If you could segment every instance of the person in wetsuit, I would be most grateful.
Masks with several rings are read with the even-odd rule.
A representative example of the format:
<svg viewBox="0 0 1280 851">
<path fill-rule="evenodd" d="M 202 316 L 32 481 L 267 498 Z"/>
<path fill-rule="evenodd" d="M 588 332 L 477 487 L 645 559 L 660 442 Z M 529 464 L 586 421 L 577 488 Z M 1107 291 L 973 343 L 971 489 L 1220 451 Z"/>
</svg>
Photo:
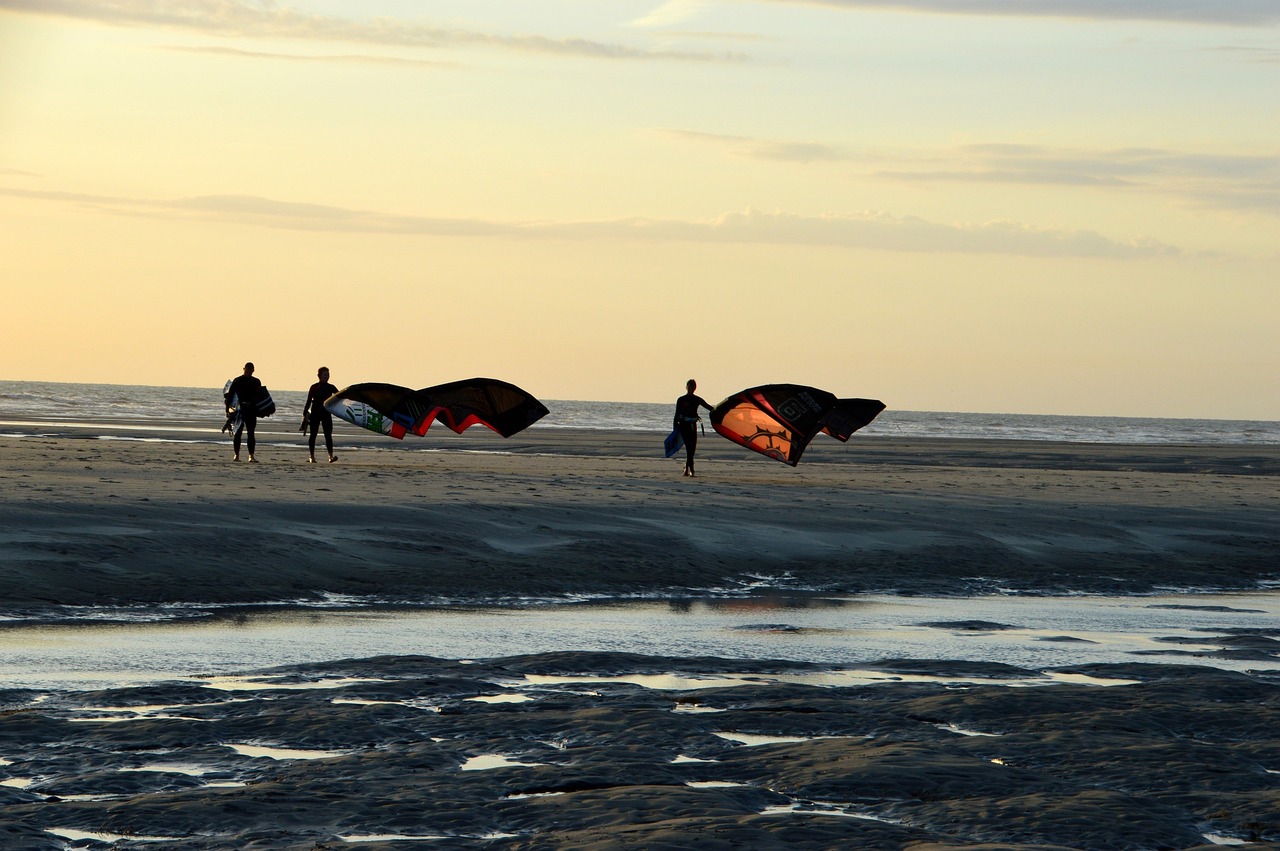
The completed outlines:
<svg viewBox="0 0 1280 851">
<path fill-rule="evenodd" d="M 237 422 L 233 436 L 233 461 L 239 461 L 242 437 L 242 433 L 247 433 L 248 462 L 257 463 L 255 456 L 255 436 L 257 413 L 257 403 L 262 391 L 262 382 L 254 376 L 254 364 L 249 362 L 244 365 L 243 374 L 234 379 L 225 396 L 227 407 L 230 411 L 232 398 L 237 400 Z"/>
<path fill-rule="evenodd" d="M 303 430 L 309 430 L 308 442 L 309 454 L 308 463 L 315 463 L 315 449 L 318 430 L 323 430 L 324 440 L 330 463 L 336 461 L 332 437 L 333 421 L 331 413 L 325 408 L 324 401 L 337 392 L 337 388 L 329 382 L 329 369 L 323 366 L 318 369 L 317 376 L 319 380 L 310 387 L 303 411 Z"/>
<path fill-rule="evenodd" d="M 694 458 L 697 440 L 697 428 L 700 407 L 706 407 L 709 411 L 713 407 L 694 392 L 697 385 L 695 379 L 689 379 L 686 384 L 687 392 L 676 400 L 676 408 L 673 420 L 673 427 L 679 431 L 684 443 L 686 454 L 686 462 L 683 475 L 689 477 L 695 476 L 694 467 Z"/>
</svg>

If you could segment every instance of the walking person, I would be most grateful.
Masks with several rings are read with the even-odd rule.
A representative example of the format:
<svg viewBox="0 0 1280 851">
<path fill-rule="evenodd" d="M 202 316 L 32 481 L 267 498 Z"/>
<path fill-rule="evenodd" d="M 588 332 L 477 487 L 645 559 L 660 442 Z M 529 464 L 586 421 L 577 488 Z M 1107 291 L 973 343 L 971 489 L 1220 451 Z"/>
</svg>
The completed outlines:
<svg viewBox="0 0 1280 851">
<path fill-rule="evenodd" d="M 257 404 L 263 389 L 261 381 L 254 376 L 254 364 L 248 361 L 244 366 L 242 375 L 237 377 L 231 382 L 224 395 L 228 412 L 234 417 L 233 450 L 233 461 L 239 461 L 243 433 L 247 435 L 248 462 L 257 463 L 255 456 L 257 408 Z"/>
<path fill-rule="evenodd" d="M 711 411 L 712 406 L 695 393 L 697 387 L 695 379 L 689 379 L 686 384 L 687 392 L 676 400 L 676 407 L 672 426 L 678 430 L 683 441 L 686 452 L 686 461 L 683 475 L 687 477 L 695 477 L 694 464 L 697 439 L 697 424 L 699 420 L 699 408 L 704 407 Z"/>
<path fill-rule="evenodd" d="M 318 429 L 323 431 L 325 445 L 330 463 L 336 461 L 332 438 L 333 422 L 332 415 L 324 405 L 324 401 L 337 392 L 337 388 L 329 382 L 330 373 L 327 367 L 321 366 L 317 372 L 318 381 L 310 387 L 304 407 L 302 429 L 308 431 L 308 446 L 309 452 L 308 463 L 315 463 L 315 448 Z"/>
</svg>

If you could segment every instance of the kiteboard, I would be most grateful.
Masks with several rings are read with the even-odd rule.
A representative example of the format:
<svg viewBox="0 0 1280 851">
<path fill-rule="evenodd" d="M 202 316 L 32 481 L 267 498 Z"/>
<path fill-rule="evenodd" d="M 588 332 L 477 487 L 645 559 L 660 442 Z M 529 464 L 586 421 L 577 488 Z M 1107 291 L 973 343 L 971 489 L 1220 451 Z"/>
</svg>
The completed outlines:
<svg viewBox="0 0 1280 851">
<path fill-rule="evenodd" d="M 226 420 L 222 428 L 223 432 L 238 428 L 240 424 L 240 403 L 237 395 L 227 396 L 230 392 L 234 379 L 229 379 L 224 385 L 223 395 L 225 404 Z M 276 406 L 266 386 L 262 385 L 256 405 L 258 418 L 271 417 L 276 411 Z"/>
<path fill-rule="evenodd" d="M 665 457 L 669 458 L 675 455 L 684 446 L 684 440 L 678 428 L 674 428 L 664 440 Z"/>
</svg>

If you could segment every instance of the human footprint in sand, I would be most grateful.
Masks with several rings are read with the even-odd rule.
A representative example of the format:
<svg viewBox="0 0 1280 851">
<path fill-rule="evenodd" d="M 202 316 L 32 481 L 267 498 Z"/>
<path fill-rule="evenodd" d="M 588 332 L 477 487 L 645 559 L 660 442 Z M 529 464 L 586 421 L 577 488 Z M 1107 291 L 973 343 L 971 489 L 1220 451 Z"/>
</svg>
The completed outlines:
<svg viewBox="0 0 1280 851">
<path fill-rule="evenodd" d="M 321 366 L 317 373 L 318 381 L 311 386 L 304 406 L 302 430 L 309 431 L 308 442 L 309 455 L 307 463 L 315 463 L 315 449 L 318 430 L 323 430 L 325 444 L 330 463 L 336 461 L 332 440 L 333 421 L 331 413 L 324 407 L 324 401 L 337 392 L 338 388 L 329 382 L 330 373 L 327 367 Z"/>
<path fill-rule="evenodd" d="M 673 425 L 680 433 L 686 452 L 686 461 L 683 475 L 687 477 L 695 477 L 694 461 L 697 439 L 697 425 L 700 419 L 699 414 L 700 406 L 711 410 L 712 406 L 695 393 L 697 387 L 695 379 L 689 379 L 686 384 L 687 393 L 677 399 Z"/>
</svg>

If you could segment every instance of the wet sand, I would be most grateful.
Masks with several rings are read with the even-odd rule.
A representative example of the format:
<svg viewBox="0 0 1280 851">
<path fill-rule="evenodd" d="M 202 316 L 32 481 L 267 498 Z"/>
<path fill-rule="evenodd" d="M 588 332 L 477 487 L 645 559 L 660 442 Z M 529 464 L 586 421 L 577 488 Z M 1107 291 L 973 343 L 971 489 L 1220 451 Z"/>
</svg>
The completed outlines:
<svg viewBox="0 0 1280 851">
<path fill-rule="evenodd" d="M 1265 670 L 1234 672 L 1171 661 L 1089 666 L 1081 683 L 1012 686 L 1036 671 L 942 659 L 882 660 L 877 667 L 902 679 L 870 685 L 815 686 L 784 676 L 813 669 L 800 663 L 530 651 L 529 656 L 471 661 L 392 656 L 292 668 L 257 683 L 200 679 L 94 692 L 0 691 L 0 848 L 45 850 L 119 839 L 119 847 L 214 849 L 413 848 L 1208 848 L 1224 842 L 1280 847 L 1280 678 Z M 297 435 L 267 437 L 258 465 L 232 464 L 225 445 L 91 439 L 85 429 L 7 426 L 0 443 L 0 594 L 8 614 L 37 615 L 57 606 L 294 600 L 338 593 L 407 600 L 736 588 L 760 580 L 843 593 L 1142 592 L 1161 587 L 1247 589 L 1280 576 L 1280 447 L 1168 447 L 867 439 L 815 445 L 797 470 L 752 456 L 709 436 L 694 480 L 680 478 L 680 463 L 656 457 L 660 435 L 532 431 L 513 440 L 445 435 L 423 444 L 450 451 L 422 453 L 341 432 L 338 464 L 308 465 Z M 1280 627 L 1221 637 L 1226 651 L 1273 664 Z M 751 676 L 745 684 L 682 682 L 665 691 L 615 679 L 622 673 Z M 600 681 L 528 679 L 569 673 Z"/>
</svg>

